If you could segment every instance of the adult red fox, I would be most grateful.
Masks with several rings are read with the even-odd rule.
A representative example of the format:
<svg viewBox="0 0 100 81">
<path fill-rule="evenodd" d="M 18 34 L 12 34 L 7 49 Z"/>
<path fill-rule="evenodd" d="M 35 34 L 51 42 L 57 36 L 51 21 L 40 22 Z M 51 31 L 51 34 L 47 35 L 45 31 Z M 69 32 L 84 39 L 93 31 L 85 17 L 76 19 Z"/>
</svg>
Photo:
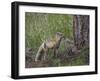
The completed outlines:
<svg viewBox="0 0 100 81">
<path fill-rule="evenodd" d="M 37 55 L 36 53 L 35 61 L 41 60 L 39 59 L 42 55 L 43 56 L 42 60 L 46 60 L 47 52 L 48 54 L 49 49 L 53 49 L 54 51 L 54 56 L 58 55 L 56 53 L 58 48 L 59 48 L 61 40 L 65 37 L 64 36 L 62 33 L 58 32 L 57 32 L 54 37 L 55 38 L 48 39 L 42 43 L 38 50 Z"/>
</svg>

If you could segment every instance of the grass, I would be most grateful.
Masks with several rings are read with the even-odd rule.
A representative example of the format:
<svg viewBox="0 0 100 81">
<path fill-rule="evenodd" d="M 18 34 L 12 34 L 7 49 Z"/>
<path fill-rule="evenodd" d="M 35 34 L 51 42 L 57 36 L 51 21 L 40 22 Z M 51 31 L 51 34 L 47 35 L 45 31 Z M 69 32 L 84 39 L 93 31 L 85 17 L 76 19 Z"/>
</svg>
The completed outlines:
<svg viewBox="0 0 100 81">
<path fill-rule="evenodd" d="M 25 36 L 25 44 L 26 48 L 33 48 L 36 53 L 39 47 L 42 43 L 42 42 L 50 37 L 55 36 L 53 35 L 57 32 L 62 32 L 66 37 L 71 39 L 73 38 L 72 27 L 72 15 L 56 14 L 39 13 L 38 13 L 32 13 L 26 12 L 25 15 L 25 33 L 26 31 Z"/>
<path fill-rule="evenodd" d="M 26 12 L 25 15 L 25 47 L 28 48 L 32 48 L 34 52 L 33 54 L 36 54 L 40 45 L 42 44 L 44 40 L 48 39 L 49 37 L 53 37 L 56 32 L 62 32 L 66 38 L 68 38 L 72 40 L 73 40 L 73 15 L 62 14 L 58 14 L 44 13 L 38 13 Z M 67 66 L 82 65 L 88 64 L 88 62 L 86 62 L 86 59 L 90 58 L 89 57 L 89 50 L 87 47 L 86 49 L 82 49 L 80 55 L 77 57 L 69 60 L 69 62 L 67 61 L 63 62 L 62 63 L 60 59 L 56 58 L 56 59 L 51 57 L 53 56 L 52 52 L 53 53 L 52 51 L 49 52 L 48 57 L 48 58 L 52 60 L 52 66 Z M 62 43 L 59 49 L 59 51 L 64 51 L 65 49 L 65 45 Z"/>
</svg>

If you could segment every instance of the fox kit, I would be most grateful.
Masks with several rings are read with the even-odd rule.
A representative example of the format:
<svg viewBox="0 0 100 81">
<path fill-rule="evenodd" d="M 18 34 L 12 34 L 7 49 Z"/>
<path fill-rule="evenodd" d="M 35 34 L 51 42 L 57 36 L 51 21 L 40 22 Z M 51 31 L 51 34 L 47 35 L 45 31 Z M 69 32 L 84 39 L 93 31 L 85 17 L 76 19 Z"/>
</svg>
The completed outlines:
<svg viewBox="0 0 100 81">
<path fill-rule="evenodd" d="M 35 61 L 41 60 L 39 59 L 42 55 L 43 57 L 42 61 L 43 60 L 45 60 L 48 52 L 50 50 L 48 49 L 53 49 L 54 51 L 54 56 L 58 55 L 56 53 L 58 48 L 59 48 L 61 40 L 63 39 L 61 38 L 64 38 L 63 34 L 59 32 L 57 32 L 54 37 L 55 38 L 49 39 L 43 42 L 39 48 L 35 58 Z"/>
</svg>

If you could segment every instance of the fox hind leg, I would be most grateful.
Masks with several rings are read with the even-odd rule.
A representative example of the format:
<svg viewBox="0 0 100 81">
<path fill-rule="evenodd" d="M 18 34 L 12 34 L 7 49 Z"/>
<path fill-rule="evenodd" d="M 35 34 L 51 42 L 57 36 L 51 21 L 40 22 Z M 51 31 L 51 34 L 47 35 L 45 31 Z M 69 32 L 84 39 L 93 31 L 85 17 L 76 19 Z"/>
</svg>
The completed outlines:
<svg viewBox="0 0 100 81">
<path fill-rule="evenodd" d="M 45 50 L 42 60 L 45 61 L 47 57 L 47 52 Z"/>
</svg>

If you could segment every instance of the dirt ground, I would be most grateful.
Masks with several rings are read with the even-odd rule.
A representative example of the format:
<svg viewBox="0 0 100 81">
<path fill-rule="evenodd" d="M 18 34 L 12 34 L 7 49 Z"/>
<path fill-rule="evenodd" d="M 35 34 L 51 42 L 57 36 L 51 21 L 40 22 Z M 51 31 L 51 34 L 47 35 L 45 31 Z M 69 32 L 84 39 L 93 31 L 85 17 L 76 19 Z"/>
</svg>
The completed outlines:
<svg viewBox="0 0 100 81">
<path fill-rule="evenodd" d="M 57 55 L 57 57 L 53 58 L 54 57 L 50 57 L 53 59 L 47 58 L 48 59 L 44 61 L 40 61 L 42 60 L 36 62 L 34 61 L 35 57 L 35 54 L 34 56 L 32 48 L 27 48 L 26 53 L 25 63 L 25 67 L 28 68 L 43 67 L 51 67 L 58 66 L 62 66 L 67 65 L 65 66 L 69 65 L 68 66 L 74 65 L 73 62 L 74 61 L 81 58 L 80 57 L 81 55 L 82 59 L 84 56 L 84 54 L 82 58 L 82 54 L 81 52 L 80 54 L 80 50 L 76 50 L 75 47 L 70 47 L 68 48 L 64 51 L 63 52 L 59 52 Z M 89 64 L 89 56 L 86 56 L 85 54 L 85 63 L 79 65 Z M 57 60 L 59 61 L 54 61 Z"/>
</svg>

